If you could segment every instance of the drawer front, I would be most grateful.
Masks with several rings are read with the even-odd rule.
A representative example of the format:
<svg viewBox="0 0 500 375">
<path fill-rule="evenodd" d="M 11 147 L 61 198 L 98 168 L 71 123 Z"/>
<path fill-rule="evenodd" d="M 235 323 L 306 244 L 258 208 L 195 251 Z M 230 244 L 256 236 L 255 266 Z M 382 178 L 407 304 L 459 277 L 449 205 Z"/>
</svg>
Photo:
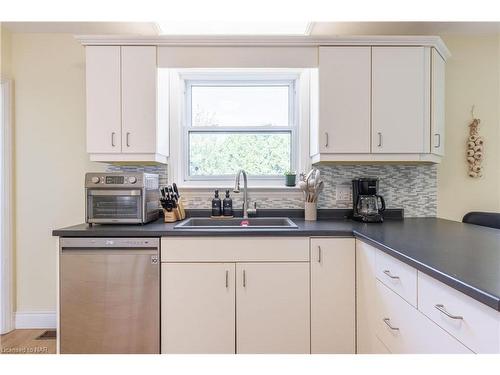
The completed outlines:
<svg viewBox="0 0 500 375">
<path fill-rule="evenodd" d="M 419 272 L 418 277 L 419 288 L 418 292 L 419 304 L 419 309 L 427 316 L 437 324 L 475 352 L 480 353 L 500 353 L 500 313 L 489 307 L 484 305 L 460 292 L 436 280 L 429 276 Z"/>
<path fill-rule="evenodd" d="M 375 328 L 377 336 L 392 354 L 429 354 L 452 353 L 472 353 L 471 351 L 413 307 L 379 281 L 378 280 L 376 290 L 378 300 L 377 307 Z"/>
<path fill-rule="evenodd" d="M 305 237 L 192 237 L 165 237 L 161 239 L 161 258 L 162 262 L 241 262 L 264 261 L 288 261 L 309 262 L 309 238 Z"/>
<path fill-rule="evenodd" d="M 414 307 L 417 307 L 417 270 L 410 266 L 386 254 L 381 251 L 377 250 L 376 255 L 376 277 L 384 284 L 403 298 Z"/>
</svg>

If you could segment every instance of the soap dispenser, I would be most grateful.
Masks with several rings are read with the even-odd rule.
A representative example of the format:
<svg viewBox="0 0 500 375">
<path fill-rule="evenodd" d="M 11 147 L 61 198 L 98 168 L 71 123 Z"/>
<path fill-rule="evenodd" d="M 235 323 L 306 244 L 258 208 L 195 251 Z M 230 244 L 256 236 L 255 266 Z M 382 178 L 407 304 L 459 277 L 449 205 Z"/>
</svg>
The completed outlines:
<svg viewBox="0 0 500 375">
<path fill-rule="evenodd" d="M 222 216 L 221 201 L 221 200 L 219 197 L 219 191 L 217 190 L 215 190 L 215 194 L 213 199 L 212 200 L 212 217 L 217 217 Z"/>
<path fill-rule="evenodd" d="M 230 191 L 228 190 L 226 190 L 225 197 L 223 201 L 223 216 L 230 217 L 234 216 L 233 215 L 232 199 L 230 197 Z"/>
</svg>

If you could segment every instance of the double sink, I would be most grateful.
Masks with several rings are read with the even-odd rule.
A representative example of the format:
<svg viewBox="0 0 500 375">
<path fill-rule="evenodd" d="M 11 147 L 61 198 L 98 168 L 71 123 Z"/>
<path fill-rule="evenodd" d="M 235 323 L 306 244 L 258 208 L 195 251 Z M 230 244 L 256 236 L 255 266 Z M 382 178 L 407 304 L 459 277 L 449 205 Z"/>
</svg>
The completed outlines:
<svg viewBox="0 0 500 375">
<path fill-rule="evenodd" d="M 293 221 L 286 217 L 274 217 L 270 218 L 260 217 L 255 218 L 250 218 L 246 219 L 240 218 L 190 218 L 178 224 L 173 228 L 178 229 L 235 229 L 239 230 L 246 229 L 294 229 L 298 228 L 296 224 Z"/>
</svg>

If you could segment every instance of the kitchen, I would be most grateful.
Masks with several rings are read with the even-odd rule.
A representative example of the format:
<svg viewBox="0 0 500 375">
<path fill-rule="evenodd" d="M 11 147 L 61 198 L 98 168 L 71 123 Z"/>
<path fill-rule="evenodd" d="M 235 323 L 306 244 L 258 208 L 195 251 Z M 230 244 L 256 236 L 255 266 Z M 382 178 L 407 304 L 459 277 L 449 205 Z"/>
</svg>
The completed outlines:
<svg viewBox="0 0 500 375">
<path fill-rule="evenodd" d="M 2 73 L 15 84 L 13 112 L 15 176 L 15 282 L 12 329 L 57 330 L 57 353 L 116 353 L 381 354 L 500 353 L 499 229 L 460 222 L 470 211 L 499 212 L 498 133 L 498 68 L 498 32 L 468 35 L 458 24 L 450 34 L 424 32 L 419 36 L 405 35 L 404 22 L 389 35 L 368 34 L 362 24 L 345 26 L 345 34 L 334 33 L 330 23 L 314 23 L 308 36 L 254 37 L 190 37 L 30 31 L 30 24 L 2 23 Z M 466 141 L 473 119 L 480 119 L 479 133 L 485 144 L 480 176 L 469 176 Z M 44 181 L 47 199 L 34 202 L 21 199 L 33 186 L 29 181 Z M 122 287 L 107 293 L 106 284 Z"/>
</svg>

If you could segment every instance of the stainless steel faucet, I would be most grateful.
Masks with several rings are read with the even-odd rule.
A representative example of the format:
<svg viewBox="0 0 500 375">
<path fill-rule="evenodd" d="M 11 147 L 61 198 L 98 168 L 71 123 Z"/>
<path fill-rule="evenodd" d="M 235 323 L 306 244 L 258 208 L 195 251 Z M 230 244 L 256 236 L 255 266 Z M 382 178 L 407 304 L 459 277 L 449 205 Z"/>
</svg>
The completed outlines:
<svg viewBox="0 0 500 375">
<path fill-rule="evenodd" d="M 248 209 L 248 195 L 247 191 L 248 189 L 247 176 L 246 172 L 242 169 L 237 172 L 235 182 L 235 187 L 233 191 L 233 192 L 238 193 L 240 193 L 240 176 L 243 175 L 243 181 L 244 185 L 243 190 L 244 190 L 243 203 L 243 218 L 246 219 L 248 218 L 248 214 L 256 214 L 257 209 L 256 208 L 256 202 L 254 202 L 254 208 L 252 209 Z"/>
</svg>

